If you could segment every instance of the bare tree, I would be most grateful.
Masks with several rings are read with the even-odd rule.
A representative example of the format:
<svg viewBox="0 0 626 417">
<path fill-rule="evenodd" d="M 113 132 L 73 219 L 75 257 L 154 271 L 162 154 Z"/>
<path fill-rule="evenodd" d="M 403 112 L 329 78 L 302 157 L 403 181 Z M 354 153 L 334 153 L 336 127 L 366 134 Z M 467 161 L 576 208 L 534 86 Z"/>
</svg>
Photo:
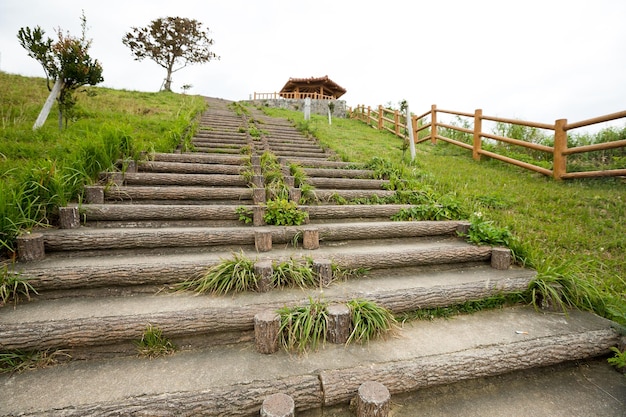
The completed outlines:
<svg viewBox="0 0 626 417">
<path fill-rule="evenodd" d="M 147 26 L 141 28 L 133 27 L 123 38 L 122 42 L 130 48 L 136 60 L 140 61 L 147 57 L 166 69 L 167 73 L 163 87 L 164 91 L 171 91 L 172 77 L 173 73 L 191 64 L 208 62 L 219 57 L 214 53 L 210 49 L 214 42 L 209 36 L 209 30 L 203 28 L 203 24 L 193 19 L 177 17 L 167 17 L 154 20 Z"/>
</svg>

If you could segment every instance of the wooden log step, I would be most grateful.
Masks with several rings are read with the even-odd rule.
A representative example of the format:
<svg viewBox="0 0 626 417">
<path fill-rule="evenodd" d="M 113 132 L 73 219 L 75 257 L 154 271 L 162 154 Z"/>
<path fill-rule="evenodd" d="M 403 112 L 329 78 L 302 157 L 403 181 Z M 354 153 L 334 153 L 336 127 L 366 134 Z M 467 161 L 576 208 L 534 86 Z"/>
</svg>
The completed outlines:
<svg viewBox="0 0 626 417">
<path fill-rule="evenodd" d="M 153 161 L 151 162 L 143 162 L 139 164 L 139 172 L 158 172 L 169 173 L 192 174 L 222 174 L 235 175 L 240 173 L 245 168 L 239 165 L 207 163 L 177 162 L 169 162 Z"/>
<path fill-rule="evenodd" d="M 473 378 L 493 376 L 539 366 L 546 366 L 602 355 L 618 342 L 619 336 L 609 323 L 588 313 L 572 312 L 565 321 L 561 316 L 541 314 L 526 308 L 508 308 L 503 310 L 480 312 L 458 318 L 416 322 L 404 326 L 401 337 L 372 341 L 365 347 L 327 344 L 323 349 L 300 356 L 283 354 L 259 355 L 249 342 L 238 349 L 226 346 L 174 355 L 163 359 L 127 358 L 120 360 L 69 363 L 63 366 L 0 376 L 0 402 L 6 415 L 124 415 L 131 411 L 137 415 L 190 415 L 248 417 L 258 415 L 265 397 L 280 392 L 292 397 L 298 410 L 320 409 L 331 404 L 347 405 L 366 379 L 382 381 L 392 395 Z M 521 328 L 534 330 L 522 338 L 514 331 Z M 606 404 L 606 393 L 602 393 L 600 404 Z M 117 381 L 103 385 L 102 381 Z"/>
<path fill-rule="evenodd" d="M 60 230 L 56 233 L 49 233 L 44 238 L 44 244 L 47 251 L 72 251 L 114 249 L 147 248 L 178 247 L 196 247 L 230 245 L 254 245 L 254 228 L 209 228 L 189 227 L 187 228 L 160 228 L 156 229 L 150 228 L 94 229 L 88 228 Z M 77 233 L 63 233 L 73 230 Z"/>
<path fill-rule="evenodd" d="M 247 140 L 235 141 L 228 141 L 228 142 L 221 140 L 194 139 L 193 139 L 191 142 L 193 143 L 194 147 L 216 148 L 220 149 L 224 148 L 225 149 L 229 149 L 231 148 L 238 149 L 248 144 Z"/>
<path fill-rule="evenodd" d="M 212 174 L 191 174 L 161 173 L 143 172 L 141 173 L 125 173 L 124 180 L 126 185 L 162 185 L 166 186 L 171 185 L 196 186 L 219 186 L 246 187 L 248 182 L 240 175 Z"/>
<path fill-rule="evenodd" d="M 125 187 L 113 187 L 105 189 L 105 199 L 109 200 L 126 201 L 155 200 L 167 200 L 171 202 L 183 200 L 205 201 L 210 200 L 224 201 L 225 200 L 251 200 L 253 196 L 251 188 L 208 187 L 168 186 L 155 187 L 145 186 L 133 186 Z"/>
<path fill-rule="evenodd" d="M 280 153 L 291 152 L 305 153 L 318 154 L 324 154 L 325 152 L 324 150 L 318 147 L 314 146 L 303 146 L 296 144 L 291 145 L 289 144 L 281 144 L 279 145 L 270 143 L 268 145 L 272 152 L 276 153 L 276 154 Z"/>
<path fill-rule="evenodd" d="M 307 152 L 291 151 L 277 150 L 273 151 L 277 156 L 282 157 L 297 157 L 316 158 L 323 159 L 328 158 L 329 154 L 325 153 Z"/>
<path fill-rule="evenodd" d="M 141 204 L 125 205 L 103 204 L 85 204 L 80 207 L 81 213 L 87 221 L 131 221 L 154 220 L 234 220 L 238 219 L 237 208 L 240 206 L 234 205 L 222 205 L 218 206 L 208 205 L 145 205 Z"/>
<path fill-rule="evenodd" d="M 306 182 L 318 189 L 338 189 L 361 190 L 382 190 L 385 184 L 389 184 L 389 180 L 365 179 L 337 178 L 309 177 Z"/>
<path fill-rule="evenodd" d="M 356 219 L 365 218 L 375 218 L 388 220 L 402 209 L 413 207 L 409 205 L 388 204 L 390 205 L 320 205 L 300 206 L 300 208 L 306 211 L 309 215 L 309 219 L 313 222 L 316 220 L 325 220 L 340 219 L 344 220 L 350 218 Z"/>
<path fill-rule="evenodd" d="M 172 153 L 157 153 L 152 155 L 153 161 L 158 162 L 196 163 L 201 164 L 242 165 L 247 159 L 247 157 L 243 155 L 233 156 L 235 155 L 218 155 L 220 154 L 213 155 L 199 154 L 191 152 L 192 153 L 184 153 L 180 154 Z"/>
<path fill-rule="evenodd" d="M 373 177 L 373 171 L 364 169 L 346 169 L 336 168 L 332 169 L 328 168 L 303 168 L 305 174 L 309 177 L 341 178 L 360 178 L 369 179 Z"/>
<path fill-rule="evenodd" d="M 253 245 L 245 246 L 223 246 L 215 250 L 196 250 L 185 252 L 181 250 L 157 249 L 141 251 L 141 262 L 136 257 L 139 251 L 116 252 L 114 257 L 106 258 L 97 253 L 85 251 L 85 256 L 81 256 L 76 252 L 69 252 L 70 257 L 48 256 L 43 260 L 21 264 L 16 271 L 29 279 L 29 283 L 39 292 L 67 289 L 85 289 L 107 287 L 111 288 L 167 285 L 192 279 L 211 266 L 231 257 L 233 252 L 240 251 L 250 259 L 260 259 Z M 314 251 L 307 250 L 303 253 L 289 248 L 287 244 L 275 246 L 271 252 L 264 254 L 262 259 L 281 261 L 287 260 L 295 256 L 304 256 L 320 260 L 329 260 L 342 268 L 365 268 L 370 270 L 413 267 L 456 265 L 469 265 L 475 263 L 486 265 L 490 258 L 491 248 L 447 245 L 428 246 L 422 245 L 406 245 L 399 247 L 390 256 L 389 241 L 382 241 L 388 246 L 370 248 L 361 246 L 356 248 L 336 247 L 325 245 Z M 510 270 L 497 270 L 488 266 L 489 270 L 499 271 L 506 274 Z M 452 295 L 443 293 L 443 299 Z M 490 287 L 484 287 L 488 292 Z"/>
<path fill-rule="evenodd" d="M 394 313 L 446 306 L 472 299 L 478 299 L 505 292 L 518 291 L 526 288 L 533 275 L 523 270 L 496 271 L 480 267 L 466 269 L 463 273 L 450 271 L 432 272 L 407 270 L 404 274 L 400 271 L 388 276 L 383 271 L 378 275 L 345 282 L 322 289 L 287 289 L 265 293 L 262 297 L 252 292 L 220 297 L 203 296 L 199 297 L 192 293 L 180 293 L 155 295 L 137 295 L 133 297 L 102 297 L 97 300 L 72 298 L 68 299 L 43 300 L 39 303 L 25 304 L 0 317 L 0 349 L 35 349 L 65 348 L 111 344 L 140 338 L 147 322 L 157 327 L 172 338 L 193 334 L 215 334 L 223 332 L 249 331 L 254 329 L 254 316 L 286 306 L 307 305 L 309 300 L 323 297 L 330 304 L 343 304 L 354 299 L 367 299 L 385 307 Z M 378 291 L 382 282 L 386 283 L 386 291 Z"/>
<path fill-rule="evenodd" d="M 236 127 L 234 131 L 230 129 L 218 130 L 201 130 L 196 133 L 193 138 L 196 139 L 200 139 L 231 140 L 246 140 L 247 134 L 244 132 L 238 132 Z"/>
<path fill-rule="evenodd" d="M 241 154 L 240 148 L 220 147 L 194 146 L 195 152 L 211 154 Z"/>
<path fill-rule="evenodd" d="M 255 232 L 260 228 L 240 227 L 189 227 L 187 228 L 162 228 L 104 229 L 90 228 L 49 230 L 43 232 L 45 251 L 73 251 L 107 249 L 150 248 L 169 247 L 196 247 L 226 245 L 253 245 Z M 375 246 L 376 239 L 403 239 L 438 236 L 450 236 L 457 230 L 458 222 L 445 222 L 377 222 L 322 224 L 316 225 L 320 239 L 325 242 L 355 240 L 368 240 Z M 273 242 L 282 244 L 291 242 L 296 236 L 303 233 L 307 226 L 279 226 L 262 229 L 271 233 Z M 490 253 L 490 248 L 485 247 L 487 251 L 481 254 Z M 474 246 L 468 246 L 473 252 Z M 453 243 L 462 241 L 455 239 Z"/>
<path fill-rule="evenodd" d="M 338 161 L 327 160 L 316 158 L 310 158 L 299 156 L 300 157 L 289 156 L 285 156 L 284 159 L 289 162 L 296 163 L 304 167 L 325 168 L 333 169 L 337 168 L 342 169 L 348 169 L 353 167 L 356 165 L 353 163 Z"/>
</svg>

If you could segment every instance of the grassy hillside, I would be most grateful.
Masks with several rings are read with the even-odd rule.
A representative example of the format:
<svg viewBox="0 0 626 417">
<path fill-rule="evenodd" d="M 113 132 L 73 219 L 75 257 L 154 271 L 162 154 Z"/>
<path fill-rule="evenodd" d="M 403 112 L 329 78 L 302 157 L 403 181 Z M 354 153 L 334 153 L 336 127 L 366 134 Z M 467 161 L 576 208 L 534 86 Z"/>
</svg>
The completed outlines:
<svg viewBox="0 0 626 417">
<path fill-rule="evenodd" d="M 409 163 L 409 152 L 402 150 L 403 140 L 385 132 L 380 132 L 356 120 L 334 119 L 330 126 L 327 118 L 314 115 L 309 123 L 303 123 L 302 113 L 265 108 L 266 113 L 290 118 L 317 136 L 322 144 L 336 151 L 346 161 L 367 162 L 378 156 L 392 161 L 407 179 L 441 195 L 456 198 L 468 216 L 478 213 L 498 227 L 510 230 L 517 240 L 516 249 L 521 260 L 536 268 L 547 281 L 558 283 L 577 283 L 582 291 L 600 292 L 601 300 L 592 300 L 595 310 L 626 324 L 626 181 L 618 178 L 591 179 L 559 182 L 539 174 L 486 158 L 479 162 L 472 160 L 471 153 L 440 141 L 435 147 L 427 142 L 417 146 L 417 156 L 414 163 Z"/>
<path fill-rule="evenodd" d="M 0 72 L 0 258 L 12 256 L 15 237 L 20 230 L 27 230 L 35 226 L 54 223 L 56 207 L 81 198 L 82 184 L 93 182 L 99 172 L 112 166 L 116 160 L 137 158 L 142 151 L 172 151 L 185 137 L 190 135 L 194 117 L 206 106 L 204 100 L 196 96 L 187 96 L 170 93 L 146 93 L 114 90 L 103 88 L 85 88 L 79 93 L 73 121 L 63 131 L 59 131 L 56 104 L 43 127 L 33 133 L 32 127 L 48 94 L 45 79 L 24 77 Z"/>
</svg>

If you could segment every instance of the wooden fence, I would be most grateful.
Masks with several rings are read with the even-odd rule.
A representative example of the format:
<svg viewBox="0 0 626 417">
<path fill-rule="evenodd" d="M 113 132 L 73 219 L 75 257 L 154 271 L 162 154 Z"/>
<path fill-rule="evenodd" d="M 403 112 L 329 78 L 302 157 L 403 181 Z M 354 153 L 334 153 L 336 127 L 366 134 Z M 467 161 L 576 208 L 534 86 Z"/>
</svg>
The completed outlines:
<svg viewBox="0 0 626 417">
<path fill-rule="evenodd" d="M 589 126 L 626 117 L 626 110 L 569 124 L 566 119 L 556 120 L 554 124 L 538 123 L 483 115 L 482 110 L 478 109 L 473 113 L 468 113 L 439 109 L 433 104 L 430 110 L 420 115 L 411 115 L 411 123 L 415 144 L 430 140 L 434 145 L 438 139 L 469 150 L 477 161 L 483 155 L 553 177 L 557 180 L 579 178 L 609 176 L 626 176 L 626 169 L 616 169 L 576 172 L 567 172 L 567 159 L 569 155 L 620 148 L 626 149 L 626 140 L 622 140 L 568 148 L 567 131 L 574 129 Z M 402 112 L 379 106 L 375 109 L 361 105 L 349 111 L 351 118 L 360 120 L 380 130 L 385 130 L 404 138 L 408 137 L 406 129 L 406 115 Z M 554 131 L 554 146 L 549 146 L 497 135 L 481 131 L 484 120 Z M 482 149 L 484 138 L 501 143 L 505 143 L 551 154 L 553 163 L 552 170 L 531 163 L 522 161 Z M 438 122 L 438 114 L 445 114 L 473 119 L 473 128 L 466 128 Z M 472 136 L 472 145 L 440 134 L 441 127 L 450 131 L 461 132 Z"/>
<path fill-rule="evenodd" d="M 317 93 L 294 92 L 278 93 L 277 92 L 271 93 L 260 93 L 254 92 L 254 100 L 275 99 L 301 99 L 308 98 L 320 100 L 335 100 L 335 97 Z"/>
</svg>

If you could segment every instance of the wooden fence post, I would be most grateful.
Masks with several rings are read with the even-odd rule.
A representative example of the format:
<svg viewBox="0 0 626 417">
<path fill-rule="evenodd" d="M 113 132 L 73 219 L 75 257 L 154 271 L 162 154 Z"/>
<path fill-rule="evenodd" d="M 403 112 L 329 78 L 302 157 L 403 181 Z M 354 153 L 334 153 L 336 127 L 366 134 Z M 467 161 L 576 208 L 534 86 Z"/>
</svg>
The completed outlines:
<svg viewBox="0 0 626 417">
<path fill-rule="evenodd" d="M 477 161 L 481 160 L 481 156 L 480 152 L 482 143 L 481 137 L 482 129 L 482 109 L 475 109 L 474 122 L 473 145 L 473 159 Z"/>
<path fill-rule="evenodd" d="M 415 131 L 417 127 L 417 117 L 415 116 L 412 117 L 408 106 L 407 104 L 406 111 L 406 117 L 405 115 L 406 123 L 406 127 L 408 132 L 409 146 L 411 158 L 411 162 L 415 159 L 416 154 L 415 143 L 415 137 L 417 133 Z"/>
<path fill-rule="evenodd" d="M 560 119 L 555 121 L 554 145 L 553 156 L 553 176 L 555 180 L 561 180 L 563 175 L 566 173 L 567 169 L 566 165 L 567 161 L 566 157 L 563 153 L 567 148 L 567 133 L 566 131 L 567 119 Z"/>
<path fill-rule="evenodd" d="M 431 105 L 431 142 L 432 144 L 436 144 L 437 140 L 436 135 L 437 137 L 437 118 L 436 105 Z"/>
<path fill-rule="evenodd" d="M 395 109 L 394 114 L 395 133 L 396 136 L 400 136 L 400 128 L 399 115 L 399 111 Z"/>
<path fill-rule="evenodd" d="M 378 110 L 378 130 L 382 130 L 383 126 L 383 106 L 381 105 L 379 105 Z"/>
<path fill-rule="evenodd" d="M 370 123 L 371 117 L 371 106 L 368 106 L 367 111 L 367 117 L 366 122 L 368 126 L 369 126 L 371 122 Z"/>
</svg>

